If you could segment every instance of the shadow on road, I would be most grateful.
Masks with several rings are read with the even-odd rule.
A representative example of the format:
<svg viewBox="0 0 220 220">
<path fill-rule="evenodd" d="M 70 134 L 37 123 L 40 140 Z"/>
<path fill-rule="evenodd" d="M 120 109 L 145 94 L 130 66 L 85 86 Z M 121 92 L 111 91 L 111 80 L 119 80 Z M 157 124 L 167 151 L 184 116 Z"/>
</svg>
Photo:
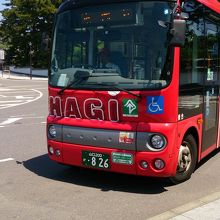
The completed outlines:
<svg viewBox="0 0 220 220">
<path fill-rule="evenodd" d="M 151 178 L 136 176 L 113 173 L 81 168 L 77 167 L 68 167 L 63 165 L 57 164 L 49 159 L 50 158 L 46 155 L 39 156 L 26 161 L 22 162 L 23 166 L 32 172 L 40 176 L 58 181 L 60 181 L 78 185 L 97 188 L 103 191 L 117 191 L 134 193 L 147 194 L 158 194 L 167 191 L 164 187 L 169 186 L 169 183 L 165 179 Z"/>
<path fill-rule="evenodd" d="M 219 152 L 220 154 L 220 148 L 217 149 L 212 152 L 207 156 L 200 161 L 196 168 L 197 169 L 198 169 L 203 165 L 208 162 L 211 158 L 215 157 Z"/>
</svg>

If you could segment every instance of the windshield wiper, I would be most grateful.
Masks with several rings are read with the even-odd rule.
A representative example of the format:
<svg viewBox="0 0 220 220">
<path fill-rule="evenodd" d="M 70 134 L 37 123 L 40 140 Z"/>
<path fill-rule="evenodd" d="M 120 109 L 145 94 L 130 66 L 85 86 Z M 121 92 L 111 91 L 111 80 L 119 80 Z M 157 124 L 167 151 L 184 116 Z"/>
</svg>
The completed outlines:
<svg viewBox="0 0 220 220">
<path fill-rule="evenodd" d="M 138 95 L 128 90 L 127 90 L 115 85 L 111 85 L 106 83 L 96 83 L 96 85 L 104 86 L 108 86 L 112 88 L 116 89 L 120 91 L 123 91 L 127 93 L 136 97 L 137 98 L 141 98 L 141 96 L 139 93 Z"/>
<path fill-rule="evenodd" d="M 85 80 L 86 80 L 91 77 L 104 77 L 115 76 L 118 74 L 110 74 L 92 75 L 89 71 L 85 71 L 77 70 L 74 76 L 74 80 L 71 82 L 65 87 L 58 91 L 59 96 L 60 95 L 63 94 L 64 91 L 69 88 L 73 86 L 74 85 L 78 84 Z M 104 86 L 108 86 L 112 88 L 114 88 L 120 91 L 123 91 L 138 98 L 141 98 L 141 95 L 138 95 L 128 90 L 127 90 L 115 85 L 111 85 L 106 83 L 94 83 L 97 85 Z"/>
<path fill-rule="evenodd" d="M 90 72 L 86 71 L 82 71 L 78 70 L 79 71 L 75 71 L 77 72 L 75 73 L 73 81 L 71 81 L 68 85 L 64 87 L 60 90 L 58 92 L 59 95 L 62 95 L 65 90 L 73 86 L 74 85 L 79 83 L 83 81 L 84 80 L 88 79 L 90 76 Z"/>
<path fill-rule="evenodd" d="M 58 92 L 59 95 L 63 94 L 64 91 L 69 88 L 73 86 L 74 85 L 79 84 L 83 81 L 86 80 L 91 77 L 105 77 L 118 76 L 118 74 L 112 74 L 114 73 L 108 74 L 104 74 L 92 75 L 92 72 L 91 71 L 81 70 L 77 70 L 74 76 L 73 82 L 72 80 L 67 86 L 66 86 L 60 90 Z"/>
</svg>

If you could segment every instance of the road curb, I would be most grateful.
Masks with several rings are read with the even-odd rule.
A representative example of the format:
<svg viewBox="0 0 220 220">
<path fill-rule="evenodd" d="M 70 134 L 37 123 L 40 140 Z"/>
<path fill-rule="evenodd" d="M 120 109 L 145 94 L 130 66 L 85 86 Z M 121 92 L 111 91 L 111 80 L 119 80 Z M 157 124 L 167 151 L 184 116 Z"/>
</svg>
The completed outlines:
<svg viewBox="0 0 220 220">
<path fill-rule="evenodd" d="M 147 218 L 147 220 L 167 220 L 175 217 L 189 211 L 207 204 L 217 200 L 220 199 L 220 191 L 209 195 L 196 200 L 188 203 L 184 205 L 178 207 L 167 211 L 158 215 L 154 216 L 150 218 Z"/>
<path fill-rule="evenodd" d="M 9 74 L 11 75 L 6 74 L 8 75 L 3 75 L 3 78 L 1 74 L 0 76 L 0 79 L 13 80 L 40 80 L 45 81 L 49 79 L 46 77 L 40 77 L 32 76 L 32 79 L 30 79 L 30 76 L 22 75 Z"/>
</svg>

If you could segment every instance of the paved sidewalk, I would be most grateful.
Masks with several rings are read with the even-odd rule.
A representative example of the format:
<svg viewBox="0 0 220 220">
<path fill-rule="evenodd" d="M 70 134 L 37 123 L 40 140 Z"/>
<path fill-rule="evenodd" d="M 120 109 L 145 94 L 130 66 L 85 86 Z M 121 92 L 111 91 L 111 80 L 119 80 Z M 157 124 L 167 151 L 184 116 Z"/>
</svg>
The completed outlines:
<svg viewBox="0 0 220 220">
<path fill-rule="evenodd" d="M 149 220 L 220 220 L 220 192 L 217 192 L 210 195 L 197 200 L 192 202 L 187 203 L 187 204 L 168 211 L 161 214 L 148 219 Z"/>
<path fill-rule="evenodd" d="M 173 218 L 170 219 L 173 220 L 209 220 L 215 220 L 220 219 L 220 199 L 219 199 L 217 200 L 216 200 L 207 204 L 191 210 L 191 211 L 186 212 Z"/>
<path fill-rule="evenodd" d="M 29 75 L 20 74 L 10 73 L 11 74 L 5 73 L 3 75 L 1 70 L 0 72 L 0 79 L 6 79 L 21 80 L 31 80 Z M 48 78 L 46 77 L 40 77 L 32 76 L 32 80 L 48 80 Z"/>
</svg>

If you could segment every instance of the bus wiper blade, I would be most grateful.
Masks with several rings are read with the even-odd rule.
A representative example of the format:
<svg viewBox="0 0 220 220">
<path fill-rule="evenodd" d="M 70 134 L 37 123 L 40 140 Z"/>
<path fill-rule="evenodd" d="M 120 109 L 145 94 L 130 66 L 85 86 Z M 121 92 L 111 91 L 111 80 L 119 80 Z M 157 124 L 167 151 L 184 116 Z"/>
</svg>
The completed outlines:
<svg viewBox="0 0 220 220">
<path fill-rule="evenodd" d="M 106 83 L 96 83 L 96 85 L 105 86 L 109 86 L 116 89 L 120 91 L 123 91 L 129 94 L 134 96 L 139 99 L 141 99 L 141 95 L 139 93 L 138 95 L 128 90 L 127 90 L 115 85 L 111 85 Z"/>
<path fill-rule="evenodd" d="M 86 80 L 91 77 L 105 77 L 118 76 L 118 74 L 104 74 L 92 75 L 92 72 L 91 71 L 81 70 L 77 70 L 74 76 L 74 80 L 72 81 L 66 86 L 59 91 L 58 92 L 59 95 L 62 95 L 65 90 L 73 86 L 74 85 L 78 84 L 85 80 Z"/>
<path fill-rule="evenodd" d="M 90 76 L 90 72 L 86 71 L 83 71 L 80 70 L 76 71 L 76 72 L 74 76 L 74 80 L 72 81 L 66 86 L 60 90 L 58 92 L 59 95 L 62 95 L 65 90 L 71 87 L 76 84 L 80 83 L 80 82 L 89 78 Z"/>
<path fill-rule="evenodd" d="M 108 74 L 92 75 L 90 71 L 87 71 L 77 70 L 74 76 L 74 80 L 72 81 L 66 86 L 60 90 L 58 92 L 59 95 L 62 95 L 65 90 L 71 87 L 76 84 L 78 84 L 85 80 L 86 80 L 91 77 L 104 77 L 115 76 L 115 74 Z M 110 86 L 120 91 L 123 91 L 136 97 L 137 98 L 141 98 L 141 95 L 138 95 L 128 90 L 127 90 L 115 85 L 110 85 L 106 83 L 96 83 L 96 85 L 106 86 Z"/>
</svg>

